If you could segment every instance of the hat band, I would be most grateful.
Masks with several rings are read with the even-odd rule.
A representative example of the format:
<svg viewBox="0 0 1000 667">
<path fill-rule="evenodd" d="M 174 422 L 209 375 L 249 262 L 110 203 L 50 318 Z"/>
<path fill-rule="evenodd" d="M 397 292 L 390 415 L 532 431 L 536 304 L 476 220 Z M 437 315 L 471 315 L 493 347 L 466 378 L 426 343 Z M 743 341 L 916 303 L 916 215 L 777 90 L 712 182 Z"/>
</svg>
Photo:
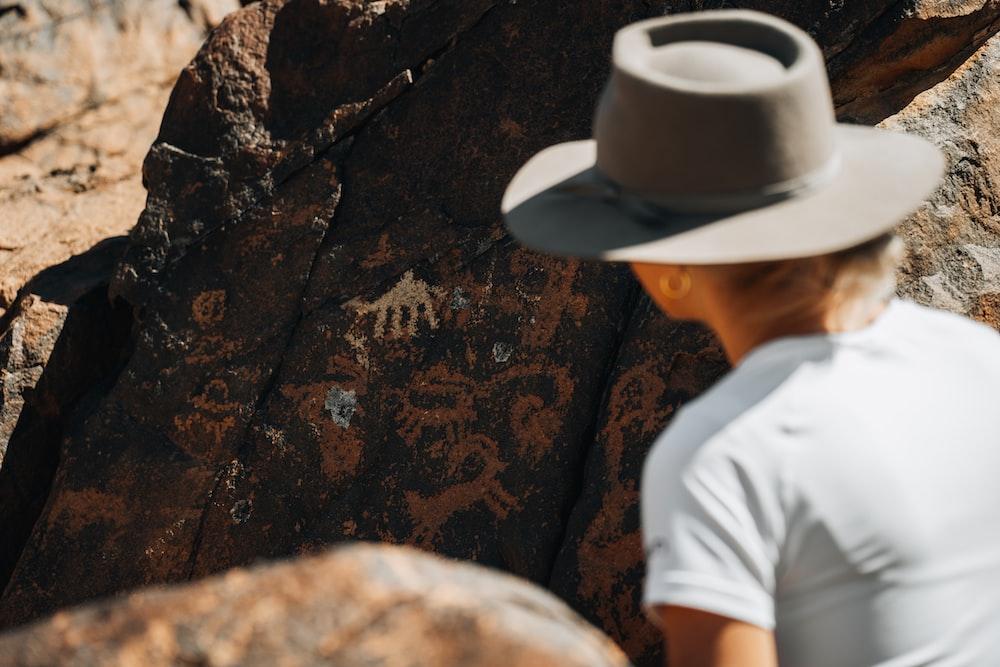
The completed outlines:
<svg viewBox="0 0 1000 667">
<path fill-rule="evenodd" d="M 841 161 L 839 153 L 835 153 L 821 168 L 802 176 L 782 182 L 768 185 L 750 192 L 686 195 L 665 195 L 661 193 L 643 193 L 630 190 L 614 181 L 595 165 L 594 170 L 600 182 L 596 186 L 603 191 L 588 193 L 594 196 L 613 200 L 638 213 L 655 216 L 683 214 L 728 214 L 762 207 L 803 196 L 830 183 L 840 171 Z M 574 183 L 572 189 L 578 194 L 587 194 L 578 189 L 581 183 Z"/>
</svg>

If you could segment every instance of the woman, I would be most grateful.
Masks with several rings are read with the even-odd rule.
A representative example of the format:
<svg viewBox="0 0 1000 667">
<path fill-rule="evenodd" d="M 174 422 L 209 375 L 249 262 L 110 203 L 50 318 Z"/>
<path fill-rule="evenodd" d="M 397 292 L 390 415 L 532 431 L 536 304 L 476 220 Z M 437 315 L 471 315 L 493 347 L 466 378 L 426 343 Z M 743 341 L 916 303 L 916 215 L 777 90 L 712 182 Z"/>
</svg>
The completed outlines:
<svg viewBox="0 0 1000 667">
<path fill-rule="evenodd" d="M 552 146 L 532 158 L 512 180 L 502 205 L 508 228 L 523 244 L 546 252 L 628 263 L 655 303 L 671 317 L 701 321 L 715 331 L 734 369 L 676 415 L 647 456 L 641 483 L 643 537 L 647 558 L 645 604 L 665 632 L 670 665 L 777 665 L 1000 665 L 1000 522 L 992 517 L 1000 506 L 999 410 L 992 404 L 1000 393 L 1000 336 L 983 325 L 892 297 L 901 244 L 890 231 L 935 188 L 943 167 L 937 149 L 916 137 L 836 124 L 821 54 L 809 36 L 782 20 L 750 11 L 720 11 L 654 19 L 626 27 L 615 36 L 612 74 L 595 115 L 594 139 Z"/>
</svg>

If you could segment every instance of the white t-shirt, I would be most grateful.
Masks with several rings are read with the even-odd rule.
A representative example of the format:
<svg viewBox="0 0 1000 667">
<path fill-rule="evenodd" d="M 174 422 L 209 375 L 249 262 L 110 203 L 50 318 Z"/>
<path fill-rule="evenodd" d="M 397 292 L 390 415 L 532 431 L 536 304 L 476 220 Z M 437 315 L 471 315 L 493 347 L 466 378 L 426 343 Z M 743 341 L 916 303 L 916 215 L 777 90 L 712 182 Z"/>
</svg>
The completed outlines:
<svg viewBox="0 0 1000 667">
<path fill-rule="evenodd" d="M 896 299 L 868 327 L 854 332 L 784 337 L 758 346 L 710 390 L 681 409 L 655 443 L 645 463 L 641 486 L 642 527 L 648 567 L 643 600 L 648 608 L 666 603 L 697 608 L 775 630 L 780 665 L 815 667 L 942 665 L 1000 667 L 1000 336 L 990 328 L 961 317 Z"/>
</svg>

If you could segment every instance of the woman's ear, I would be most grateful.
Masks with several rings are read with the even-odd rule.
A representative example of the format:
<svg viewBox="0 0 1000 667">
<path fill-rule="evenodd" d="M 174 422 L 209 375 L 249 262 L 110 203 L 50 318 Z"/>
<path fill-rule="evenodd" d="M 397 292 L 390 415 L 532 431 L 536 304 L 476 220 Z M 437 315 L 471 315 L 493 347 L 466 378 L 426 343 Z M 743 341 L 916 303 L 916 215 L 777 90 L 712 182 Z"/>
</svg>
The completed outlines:
<svg viewBox="0 0 1000 667">
<path fill-rule="evenodd" d="M 683 265 L 630 262 L 631 270 L 652 300 L 666 314 L 677 319 L 701 319 L 697 290 L 693 274 L 689 267 Z"/>
</svg>

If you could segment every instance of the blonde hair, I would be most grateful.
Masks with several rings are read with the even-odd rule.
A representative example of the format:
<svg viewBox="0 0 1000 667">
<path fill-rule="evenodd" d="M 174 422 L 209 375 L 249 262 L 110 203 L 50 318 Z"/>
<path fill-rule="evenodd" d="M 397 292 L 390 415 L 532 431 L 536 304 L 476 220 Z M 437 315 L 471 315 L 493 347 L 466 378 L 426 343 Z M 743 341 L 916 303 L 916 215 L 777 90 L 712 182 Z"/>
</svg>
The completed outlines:
<svg viewBox="0 0 1000 667">
<path fill-rule="evenodd" d="M 891 232 L 850 248 L 825 255 L 785 260 L 710 266 L 712 275 L 740 305 L 753 304 L 747 311 L 748 324 L 759 326 L 780 324 L 790 326 L 822 318 L 831 313 L 843 315 L 854 309 L 868 309 L 891 298 L 896 288 L 895 274 L 903 256 L 904 246 L 901 239 Z"/>
</svg>

